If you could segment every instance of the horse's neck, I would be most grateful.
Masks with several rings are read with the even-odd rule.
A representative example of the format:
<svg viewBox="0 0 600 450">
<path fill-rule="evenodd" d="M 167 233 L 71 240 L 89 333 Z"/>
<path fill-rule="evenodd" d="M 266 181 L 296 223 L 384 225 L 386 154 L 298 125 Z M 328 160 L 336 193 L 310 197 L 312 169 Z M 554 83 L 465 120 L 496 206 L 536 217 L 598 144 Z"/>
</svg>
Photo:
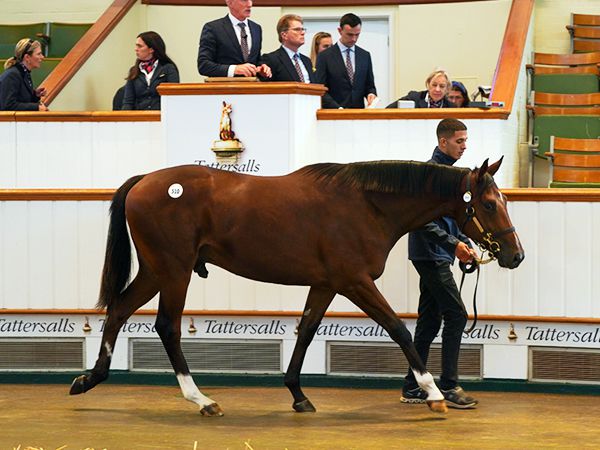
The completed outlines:
<svg viewBox="0 0 600 450">
<path fill-rule="evenodd" d="M 375 194 L 372 198 L 373 202 L 382 213 L 395 239 L 399 239 L 403 235 L 409 231 L 419 228 L 437 218 L 453 214 L 453 200 L 436 198 L 430 195 L 412 197 L 404 194 Z"/>
</svg>

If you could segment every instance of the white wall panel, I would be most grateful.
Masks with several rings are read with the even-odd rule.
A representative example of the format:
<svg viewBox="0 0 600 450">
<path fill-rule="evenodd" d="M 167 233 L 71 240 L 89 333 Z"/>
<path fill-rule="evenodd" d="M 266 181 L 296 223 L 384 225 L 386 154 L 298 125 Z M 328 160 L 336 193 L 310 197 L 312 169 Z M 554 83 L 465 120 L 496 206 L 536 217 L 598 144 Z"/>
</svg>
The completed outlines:
<svg viewBox="0 0 600 450">
<path fill-rule="evenodd" d="M 0 140 L 0 187 L 5 187 L 14 186 L 16 179 L 16 122 L 0 122 L 0 136 L 2 137 Z"/>
<path fill-rule="evenodd" d="M 29 271 L 28 232 L 28 204 L 24 202 L 8 202 L 3 204 L 3 217 L 4 231 L 0 238 L 2 242 L 2 249 L 0 256 L 3 260 L 3 283 L 0 287 L 3 293 L 5 308 L 29 308 L 30 290 L 28 271 Z"/>
<path fill-rule="evenodd" d="M 73 268 L 80 268 L 79 259 L 79 245 L 78 202 L 53 202 L 53 217 L 50 225 L 52 236 L 52 269 L 54 277 L 53 282 L 53 307 L 59 308 L 68 305 L 79 308 L 79 288 L 81 281 L 78 276 L 74 276 Z"/>
<path fill-rule="evenodd" d="M 0 129 L 5 137 L 0 145 L 0 186 L 6 188 L 112 188 L 120 186 L 126 179 L 136 174 L 145 173 L 165 167 L 166 158 L 162 136 L 162 126 L 160 122 L 0 122 Z"/>
<path fill-rule="evenodd" d="M 76 307 L 86 309 L 95 307 L 98 297 L 101 273 L 103 264 L 108 226 L 108 214 L 109 202 L 78 202 L 78 266 L 73 269 L 77 275 L 79 283 L 79 301 Z"/>
<path fill-rule="evenodd" d="M 590 316 L 595 317 L 600 317 L 600 256 L 600 233 L 597 231 L 600 230 L 600 203 L 595 203 L 591 205 L 592 209 L 591 218 L 591 229 L 592 231 L 589 236 L 589 241 L 590 251 L 592 256 L 590 265 L 591 293 L 591 309 Z"/>
<path fill-rule="evenodd" d="M 533 227 L 538 231 L 535 243 L 530 250 L 526 247 L 527 243 L 523 243 L 526 253 L 535 258 L 537 266 L 535 271 L 538 277 L 539 305 L 539 314 L 546 316 L 562 316 L 565 312 L 564 305 L 565 291 L 564 265 L 565 261 L 565 238 L 564 205 L 559 202 L 548 202 L 535 205 L 538 212 L 538 218 L 537 223 L 533 223 L 528 226 Z M 527 255 L 524 263 L 528 262 Z"/>
<path fill-rule="evenodd" d="M 591 220 L 591 205 L 587 203 L 564 203 L 565 238 L 564 243 L 564 261 L 563 266 L 565 282 L 565 315 L 572 317 L 587 317 L 591 312 L 591 300 L 592 256 L 589 237 L 594 233 Z"/>
<path fill-rule="evenodd" d="M 29 308 L 36 308 L 56 307 L 52 294 L 54 290 L 53 286 L 54 274 L 53 254 L 55 250 L 52 238 L 52 202 L 37 202 L 29 205 L 27 221 L 27 248 L 28 267 L 25 272 L 29 289 Z"/>
</svg>

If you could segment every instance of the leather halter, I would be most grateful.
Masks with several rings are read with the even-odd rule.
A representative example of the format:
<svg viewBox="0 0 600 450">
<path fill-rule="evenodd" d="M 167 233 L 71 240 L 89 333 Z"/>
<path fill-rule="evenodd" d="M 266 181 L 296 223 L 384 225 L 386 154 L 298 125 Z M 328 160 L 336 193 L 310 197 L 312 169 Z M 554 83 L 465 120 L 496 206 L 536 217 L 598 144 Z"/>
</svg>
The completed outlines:
<svg viewBox="0 0 600 450">
<path fill-rule="evenodd" d="M 469 173 L 466 180 L 466 190 L 463 196 L 466 206 L 465 212 L 466 218 L 461 228 L 463 230 L 469 221 L 473 221 L 482 236 L 482 242 L 477 243 L 482 252 L 487 251 L 490 259 L 485 261 L 481 260 L 478 261 L 479 264 L 484 264 L 496 259 L 501 250 L 500 243 L 495 239 L 515 231 L 515 227 L 514 226 L 495 232 L 487 232 L 483 227 L 477 217 L 476 214 L 475 208 L 472 203 L 474 199 L 471 190 L 471 178 Z M 484 190 L 492 183 L 488 182 L 478 193 L 477 198 L 479 198 Z"/>
</svg>

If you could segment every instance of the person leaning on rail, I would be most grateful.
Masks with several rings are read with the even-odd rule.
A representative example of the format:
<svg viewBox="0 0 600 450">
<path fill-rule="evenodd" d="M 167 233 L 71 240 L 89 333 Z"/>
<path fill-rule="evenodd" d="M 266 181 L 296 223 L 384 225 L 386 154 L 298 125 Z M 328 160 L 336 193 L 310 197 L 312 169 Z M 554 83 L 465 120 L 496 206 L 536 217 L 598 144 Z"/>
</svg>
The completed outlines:
<svg viewBox="0 0 600 450">
<path fill-rule="evenodd" d="M 415 104 L 414 108 L 452 108 L 457 106 L 448 100 L 447 96 L 451 83 L 449 76 L 444 70 L 436 69 L 426 79 L 425 84 L 427 89 L 423 91 L 411 91 L 406 95 L 387 106 L 386 108 L 398 108 L 398 102 L 401 100 L 412 100 Z"/>
<path fill-rule="evenodd" d="M 27 38 L 23 38 L 17 43 L 15 49 L 15 56 L 8 59 L 4 65 L 5 70 L 0 77 L 0 110 L 5 111 L 48 111 L 47 106 L 40 100 L 46 93 L 45 88 L 34 88 L 31 76 L 31 71 L 40 68 L 41 64 L 44 59 L 40 42 Z"/>
</svg>

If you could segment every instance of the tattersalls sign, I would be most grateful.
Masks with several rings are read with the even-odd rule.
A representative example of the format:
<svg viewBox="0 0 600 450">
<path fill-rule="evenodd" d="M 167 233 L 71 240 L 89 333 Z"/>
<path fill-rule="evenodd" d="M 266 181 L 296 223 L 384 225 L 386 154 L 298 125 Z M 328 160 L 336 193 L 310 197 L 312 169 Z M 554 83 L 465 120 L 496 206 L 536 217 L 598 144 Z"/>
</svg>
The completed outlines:
<svg viewBox="0 0 600 450">
<path fill-rule="evenodd" d="M 598 348 L 600 341 L 600 326 L 593 324 L 561 324 L 521 322 L 513 324 L 496 321 L 490 322 L 480 321 L 475 329 L 463 335 L 463 343 L 490 345 L 496 344 L 509 345 Z M 216 338 L 269 339 L 295 340 L 300 317 L 288 317 L 184 316 L 182 323 L 182 337 L 204 339 Z M 87 317 L 80 315 L 0 315 L 0 338 L 29 337 L 101 337 L 105 323 L 105 317 L 101 315 Z M 323 341 L 334 340 L 381 342 L 390 342 L 390 338 L 383 328 L 368 318 L 326 318 L 319 325 L 314 339 Z M 154 327 L 155 317 L 150 315 L 134 315 L 121 327 L 120 338 L 137 337 L 158 337 Z M 410 331 L 414 331 L 415 321 L 410 319 L 405 321 Z M 440 340 L 439 334 L 435 341 Z"/>
</svg>

